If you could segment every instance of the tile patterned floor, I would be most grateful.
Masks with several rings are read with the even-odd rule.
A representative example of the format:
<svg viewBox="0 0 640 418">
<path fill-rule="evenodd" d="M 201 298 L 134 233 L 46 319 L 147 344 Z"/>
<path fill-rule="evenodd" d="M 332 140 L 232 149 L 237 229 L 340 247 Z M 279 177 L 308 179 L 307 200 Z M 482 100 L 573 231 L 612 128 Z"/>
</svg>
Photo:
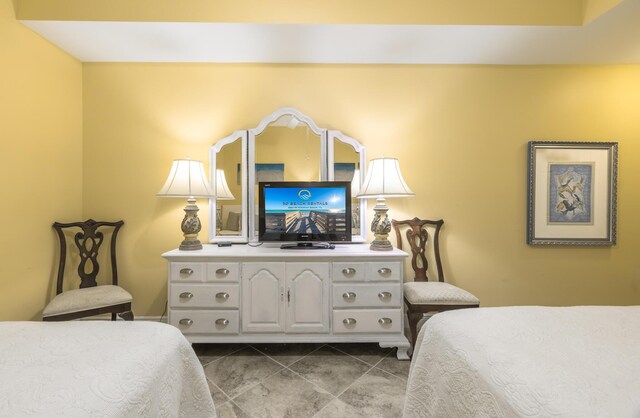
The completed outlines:
<svg viewBox="0 0 640 418">
<path fill-rule="evenodd" d="M 338 418 L 343 417 L 392 418 L 401 417 L 410 362 L 396 360 L 394 350 L 381 348 L 376 344 L 193 344 L 194 349 L 204 367 L 219 418 L 306 418 Z"/>
</svg>

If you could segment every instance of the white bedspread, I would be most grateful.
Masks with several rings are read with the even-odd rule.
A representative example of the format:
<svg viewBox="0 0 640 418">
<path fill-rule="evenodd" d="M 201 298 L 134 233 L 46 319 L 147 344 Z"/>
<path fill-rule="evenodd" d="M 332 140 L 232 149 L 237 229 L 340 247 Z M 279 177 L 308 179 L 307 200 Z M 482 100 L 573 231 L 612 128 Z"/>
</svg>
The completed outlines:
<svg viewBox="0 0 640 418">
<path fill-rule="evenodd" d="M 640 417 L 640 307 L 570 307 L 564 308 L 532 307 L 486 308 L 444 312 L 429 319 L 420 333 L 410 372 L 404 413 L 405 417 L 632 417 Z"/>
<path fill-rule="evenodd" d="M 215 417 L 215 411 L 203 370 L 188 342 L 176 328 L 165 324 L 146 322 L 77 321 L 60 323 L 20 322 L 0 322 L 0 417 Z"/>
</svg>

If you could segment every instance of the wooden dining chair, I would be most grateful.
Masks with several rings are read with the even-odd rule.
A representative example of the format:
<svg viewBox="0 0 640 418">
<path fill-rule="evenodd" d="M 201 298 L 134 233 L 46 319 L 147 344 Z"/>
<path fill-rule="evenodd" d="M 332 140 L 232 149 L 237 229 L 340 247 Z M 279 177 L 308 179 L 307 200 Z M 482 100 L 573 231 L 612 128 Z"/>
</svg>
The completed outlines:
<svg viewBox="0 0 640 418">
<path fill-rule="evenodd" d="M 63 223 L 55 222 L 53 226 L 59 239 L 60 247 L 60 257 L 57 278 L 56 295 L 45 308 L 43 314 L 43 321 L 61 321 L 70 320 L 107 313 L 111 313 L 111 320 L 115 321 L 117 316 L 130 321 L 134 319 L 131 309 L 132 297 L 129 292 L 118 286 L 118 279 L 116 253 L 116 240 L 119 230 L 124 225 L 124 221 L 110 222 L 89 220 L 83 222 Z M 65 272 L 67 257 L 67 242 L 65 232 L 69 230 L 77 230 L 74 236 L 75 248 L 78 252 L 79 262 L 77 273 L 80 279 L 79 289 L 63 291 L 63 282 L 66 276 Z M 105 285 L 98 285 L 97 278 L 100 268 L 98 261 L 98 254 L 105 239 L 105 233 L 109 228 L 112 232 L 108 236 L 110 256 L 111 278 L 111 284 Z"/>
<path fill-rule="evenodd" d="M 404 299 L 407 306 L 407 315 L 410 326 L 412 349 L 415 345 L 417 337 L 417 327 L 418 323 L 426 313 L 437 312 L 458 309 L 479 307 L 479 299 L 467 291 L 445 282 L 440 253 L 439 236 L 444 220 L 423 220 L 416 218 L 400 221 L 392 220 L 392 225 L 396 233 L 398 250 L 403 248 L 402 230 L 406 229 L 405 236 L 411 250 L 411 263 L 414 274 L 413 281 L 404 283 Z M 426 254 L 428 249 L 429 233 L 426 226 L 433 230 L 432 248 L 437 272 L 437 281 L 430 281 L 427 275 L 428 263 Z"/>
</svg>

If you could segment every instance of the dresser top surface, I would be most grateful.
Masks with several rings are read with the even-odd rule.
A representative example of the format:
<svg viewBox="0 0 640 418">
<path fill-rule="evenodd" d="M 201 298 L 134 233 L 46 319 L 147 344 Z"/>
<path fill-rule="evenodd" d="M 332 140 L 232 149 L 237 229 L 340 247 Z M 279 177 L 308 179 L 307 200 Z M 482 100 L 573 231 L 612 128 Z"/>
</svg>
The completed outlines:
<svg viewBox="0 0 640 418">
<path fill-rule="evenodd" d="M 396 248 L 390 251 L 371 251 L 368 244 L 336 244 L 334 249 L 281 249 L 279 245 L 265 244 L 258 246 L 252 246 L 245 244 L 236 244 L 226 247 L 219 247 L 214 244 L 204 244 L 202 250 L 186 251 L 182 251 L 175 249 L 161 255 L 168 260 L 189 259 L 244 258 L 276 258 L 285 259 L 318 258 L 336 259 L 354 257 L 371 258 L 373 262 L 376 259 L 399 258 L 408 257 L 407 253 Z"/>
</svg>

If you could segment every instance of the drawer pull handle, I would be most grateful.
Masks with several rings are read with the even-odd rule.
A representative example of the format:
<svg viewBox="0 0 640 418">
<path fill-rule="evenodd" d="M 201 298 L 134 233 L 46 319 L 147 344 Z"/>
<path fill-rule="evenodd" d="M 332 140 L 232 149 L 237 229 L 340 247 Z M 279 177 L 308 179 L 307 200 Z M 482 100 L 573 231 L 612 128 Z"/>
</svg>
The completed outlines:
<svg viewBox="0 0 640 418">
<path fill-rule="evenodd" d="M 186 319 L 181 319 L 179 322 L 180 325 L 191 326 L 193 324 L 193 320 L 188 318 L 184 318 Z"/>
<path fill-rule="evenodd" d="M 391 273 L 391 269 L 384 267 L 379 269 L 378 272 L 381 275 L 387 275 Z"/>
<path fill-rule="evenodd" d="M 183 268 L 180 270 L 180 274 L 183 275 L 190 276 L 194 273 L 193 269 L 189 268 Z"/>
<path fill-rule="evenodd" d="M 381 325 L 387 325 L 392 324 L 392 319 L 384 317 L 379 319 L 378 322 Z"/>
<path fill-rule="evenodd" d="M 221 299 L 225 301 L 229 299 L 230 295 L 228 293 L 224 292 L 220 292 L 216 294 L 216 299 Z"/>
<path fill-rule="evenodd" d="M 229 274 L 229 270 L 225 268 L 220 268 L 216 270 L 216 274 L 225 276 Z"/>
<path fill-rule="evenodd" d="M 179 295 L 180 300 L 181 299 L 191 299 L 193 296 L 193 294 L 189 292 L 184 292 Z"/>
<path fill-rule="evenodd" d="M 353 268 L 349 267 L 350 268 L 344 268 L 342 271 L 342 273 L 346 276 L 351 276 L 355 274 L 356 272 L 357 271 Z"/>
<path fill-rule="evenodd" d="M 347 292 L 342 295 L 344 299 L 348 301 L 352 301 L 355 300 L 356 296 L 356 293 L 352 292 Z"/>
<path fill-rule="evenodd" d="M 386 292 L 386 291 L 384 292 L 380 292 L 378 295 L 379 298 L 383 300 L 391 298 L 392 294 L 390 292 Z"/>
<path fill-rule="evenodd" d="M 351 325 L 355 325 L 357 321 L 353 318 L 346 318 L 343 320 L 343 324 L 347 325 L 347 326 Z"/>
<path fill-rule="evenodd" d="M 224 318 L 219 318 L 221 319 L 217 319 L 215 322 L 216 325 L 225 326 L 227 326 L 229 324 L 229 320 Z"/>
</svg>

